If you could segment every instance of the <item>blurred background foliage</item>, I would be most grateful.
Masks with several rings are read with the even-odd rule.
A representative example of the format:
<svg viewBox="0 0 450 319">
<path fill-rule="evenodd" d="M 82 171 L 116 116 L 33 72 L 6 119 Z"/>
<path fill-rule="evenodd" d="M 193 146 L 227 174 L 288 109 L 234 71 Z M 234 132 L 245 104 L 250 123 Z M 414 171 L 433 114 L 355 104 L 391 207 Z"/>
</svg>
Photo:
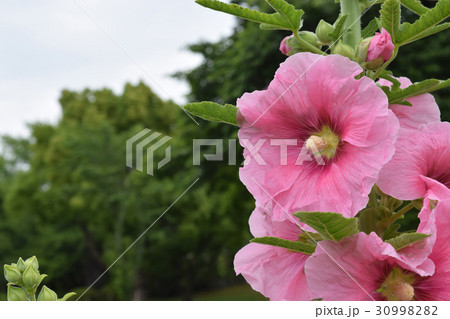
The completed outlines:
<svg viewBox="0 0 450 319">
<path fill-rule="evenodd" d="M 262 296 L 250 290 L 243 280 L 235 276 L 233 268 L 234 254 L 251 239 L 248 229 L 248 218 L 254 206 L 253 199 L 238 179 L 238 165 L 203 160 L 200 166 L 192 164 L 192 139 L 211 138 L 236 138 L 237 128 L 199 120 L 199 127 L 174 103 L 162 100 L 143 83 L 125 85 L 123 93 L 117 94 L 108 89 L 76 91 L 64 90 L 60 98 L 62 117 L 56 125 L 34 123 L 30 125 L 31 136 L 27 138 L 3 136 L 0 158 L 0 264 L 15 262 L 20 257 L 38 256 L 42 271 L 50 275 L 45 283 L 57 292 L 74 291 L 81 295 L 116 259 L 130 245 L 199 177 L 198 182 L 83 296 L 83 300 L 240 300 L 263 300 Z M 286 32 L 260 31 L 258 25 L 237 19 L 233 35 L 214 43 L 202 42 L 189 46 L 189 50 L 202 56 L 204 61 L 194 69 L 177 73 L 176 77 L 190 84 L 189 101 L 211 100 L 220 103 L 234 103 L 243 93 L 264 88 L 269 84 L 276 69 L 285 58 L 277 49 Z M 413 82 L 432 77 L 443 79 L 448 76 L 447 62 L 450 49 L 445 32 L 402 48 L 399 57 L 392 65 L 393 75 L 410 77 Z M 125 166 L 125 141 L 146 127 L 172 137 L 172 161 L 151 176 Z M 338 17 L 338 7 L 325 0 L 290 0 L 305 12 L 303 29 L 313 31 L 321 18 L 331 23 Z M 434 94 L 441 108 L 443 120 L 450 120 L 450 92 L 446 90 Z M 235 1 L 234 2 L 269 11 L 267 4 L 261 0 Z M 363 23 L 370 21 L 377 13 L 379 6 L 375 6 L 363 16 Z M 414 19 L 414 15 L 404 10 L 404 19 Z M 228 153 L 228 142 L 224 141 L 224 158 Z M 238 145 L 237 154 L 243 153 Z"/>
</svg>

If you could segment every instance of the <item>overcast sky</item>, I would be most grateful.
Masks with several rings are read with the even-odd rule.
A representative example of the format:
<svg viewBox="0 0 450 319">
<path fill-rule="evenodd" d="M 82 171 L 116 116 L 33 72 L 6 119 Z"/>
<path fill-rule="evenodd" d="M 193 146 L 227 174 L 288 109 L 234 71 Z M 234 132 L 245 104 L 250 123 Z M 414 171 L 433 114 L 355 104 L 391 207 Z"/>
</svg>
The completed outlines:
<svg viewBox="0 0 450 319">
<path fill-rule="evenodd" d="M 173 72 L 192 68 L 200 63 L 201 57 L 185 51 L 186 45 L 201 40 L 216 40 L 231 33 L 234 21 L 230 16 L 201 7 L 191 0 L 21 0 L 3 2 L 0 17 L 0 133 L 24 136 L 29 134 L 25 123 L 42 121 L 55 123 L 60 116 L 59 96 L 62 89 L 81 90 L 87 87 L 95 89 L 103 87 L 112 88 L 117 93 L 121 92 L 125 82 L 135 83 L 142 80 L 164 99 L 170 99 L 182 104 L 188 89 L 187 84 L 169 77 Z"/>
</svg>

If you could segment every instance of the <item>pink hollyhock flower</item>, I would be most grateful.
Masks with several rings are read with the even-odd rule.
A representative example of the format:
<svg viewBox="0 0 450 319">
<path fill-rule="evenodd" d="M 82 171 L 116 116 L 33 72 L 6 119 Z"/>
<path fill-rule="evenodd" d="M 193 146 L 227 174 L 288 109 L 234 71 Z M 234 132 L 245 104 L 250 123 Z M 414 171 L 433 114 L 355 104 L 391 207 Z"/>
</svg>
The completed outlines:
<svg viewBox="0 0 450 319">
<path fill-rule="evenodd" d="M 279 49 L 284 55 L 288 55 L 289 52 L 291 48 L 288 46 L 286 41 L 290 38 L 294 37 L 293 36 L 293 35 L 285 37 L 282 41 L 281 41 Z"/>
<path fill-rule="evenodd" d="M 241 249 L 235 256 L 234 265 L 236 274 L 242 274 L 253 289 L 261 293 L 272 300 L 310 300 L 309 288 L 306 283 L 306 278 L 304 272 L 304 265 L 309 255 L 289 251 L 284 248 L 254 243 L 250 243 Z M 271 236 L 296 241 L 301 232 L 300 227 L 291 220 L 278 221 L 272 220 L 272 212 L 271 203 L 265 207 L 261 206 L 257 203 L 256 208 L 252 214 L 249 221 L 251 233 L 256 237 Z"/>
<path fill-rule="evenodd" d="M 352 217 L 367 204 L 369 192 L 377 179 L 380 168 L 392 158 L 399 125 L 396 117 L 388 107 L 387 97 L 373 81 L 366 77 L 356 80 L 355 76 L 363 72 L 359 65 L 340 55 L 321 56 L 309 53 L 298 53 L 288 58 L 281 64 L 267 90 L 244 94 L 237 102 L 238 107 L 239 139 L 244 148 L 245 164 L 240 170 L 240 178 L 259 203 L 264 205 L 273 199 L 281 205 L 274 206 L 274 218 L 279 220 L 287 217 L 285 212 L 308 211 L 323 211 L 338 212 L 348 217 Z"/>
<path fill-rule="evenodd" d="M 381 57 L 383 60 L 385 62 L 391 58 L 394 49 L 394 45 L 392 41 L 391 36 L 383 27 L 381 33 L 376 32 L 370 41 L 367 54 L 366 60 L 367 62 L 375 60 Z"/>
<path fill-rule="evenodd" d="M 431 211 L 429 207 L 429 201 L 425 200 L 426 204 L 420 214 L 421 224 L 426 222 L 427 226 L 419 227 L 419 231 L 434 230 L 435 234 L 424 246 L 433 248 L 421 269 L 400 261 L 398 255 L 403 251 L 396 252 L 390 244 L 384 242 L 373 233 L 369 235 L 361 233 L 345 238 L 339 242 L 326 241 L 320 242 L 315 252 L 307 261 L 305 268 L 307 276 L 307 280 L 314 298 L 322 298 L 326 300 L 418 300 L 450 300 L 450 247 L 447 243 L 450 239 L 450 200 L 439 202 L 435 210 Z M 335 259 L 333 261 L 324 251 L 331 255 Z"/>
<path fill-rule="evenodd" d="M 440 110 L 434 98 L 431 94 L 424 94 L 416 96 L 407 99 L 413 106 L 391 104 L 389 107 L 399 119 L 400 127 L 417 130 L 420 125 L 435 122 L 440 122 Z M 413 84 L 407 77 L 395 78 L 401 83 L 400 88 L 403 89 Z M 392 83 L 385 79 L 381 79 L 377 82 L 383 86 L 391 87 Z"/>
<path fill-rule="evenodd" d="M 418 131 L 406 130 L 402 130 L 399 138 L 396 144 L 396 151 L 394 156 L 390 162 L 384 166 L 380 173 L 377 184 L 383 192 L 399 199 L 406 200 L 412 200 L 425 197 L 427 194 L 432 199 L 444 199 L 450 197 L 450 123 L 446 122 L 440 122 L 438 123 L 432 123 L 421 127 Z"/>
</svg>

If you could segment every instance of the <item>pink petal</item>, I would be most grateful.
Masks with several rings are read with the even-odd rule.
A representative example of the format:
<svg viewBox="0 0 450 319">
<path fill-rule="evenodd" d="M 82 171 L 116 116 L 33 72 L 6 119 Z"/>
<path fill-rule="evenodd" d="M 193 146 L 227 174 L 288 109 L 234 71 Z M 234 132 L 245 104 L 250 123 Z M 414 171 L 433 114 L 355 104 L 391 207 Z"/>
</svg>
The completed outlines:
<svg viewBox="0 0 450 319">
<path fill-rule="evenodd" d="M 399 120 L 401 127 L 411 129 L 418 129 L 420 125 L 435 122 L 440 122 L 440 111 L 438 106 L 435 101 L 434 97 L 430 94 L 423 94 L 407 99 L 412 105 L 412 106 L 394 104 L 389 106 Z M 411 85 L 412 83 L 407 77 L 400 77 L 399 78 L 395 78 L 401 82 L 400 88 L 405 88 Z M 381 78 L 378 83 L 383 86 L 391 87 L 392 83 Z"/>
<path fill-rule="evenodd" d="M 304 264 L 308 256 L 300 253 L 289 252 L 287 249 L 259 244 L 251 243 L 240 250 L 235 257 L 234 264 L 236 274 L 242 274 L 253 289 L 261 293 L 272 300 L 310 300 L 309 288 L 306 283 L 305 276 L 303 272 Z"/>
</svg>

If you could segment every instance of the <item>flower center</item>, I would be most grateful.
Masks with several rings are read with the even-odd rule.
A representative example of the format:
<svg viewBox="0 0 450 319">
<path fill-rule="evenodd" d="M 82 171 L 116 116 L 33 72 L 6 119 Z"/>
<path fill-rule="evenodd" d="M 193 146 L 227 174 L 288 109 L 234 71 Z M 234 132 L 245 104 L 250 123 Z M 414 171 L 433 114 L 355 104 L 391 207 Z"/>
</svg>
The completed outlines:
<svg viewBox="0 0 450 319">
<path fill-rule="evenodd" d="M 324 156 L 329 159 L 332 159 L 335 155 L 338 145 L 340 141 L 339 137 L 335 134 L 333 132 L 328 126 L 323 126 L 321 131 L 310 136 L 306 141 L 306 145 L 307 149 L 311 151 L 314 155 L 318 154 L 319 155 Z"/>
<path fill-rule="evenodd" d="M 432 170 L 426 175 L 429 177 L 436 180 L 441 183 L 445 185 L 448 188 L 450 188 L 450 168 L 440 172 L 435 169 L 436 170 Z"/>
<path fill-rule="evenodd" d="M 413 300 L 414 294 L 414 289 L 413 284 L 415 279 L 415 275 L 413 273 L 405 271 L 398 267 L 394 267 L 381 286 L 377 291 L 381 293 L 389 301 L 408 301 Z"/>
</svg>

